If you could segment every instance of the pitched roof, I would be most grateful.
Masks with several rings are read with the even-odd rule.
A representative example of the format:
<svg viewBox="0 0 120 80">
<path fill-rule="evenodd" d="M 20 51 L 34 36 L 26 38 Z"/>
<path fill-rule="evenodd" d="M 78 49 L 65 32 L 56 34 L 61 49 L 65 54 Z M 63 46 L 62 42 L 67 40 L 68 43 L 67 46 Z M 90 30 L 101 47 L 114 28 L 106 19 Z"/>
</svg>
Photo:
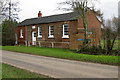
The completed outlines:
<svg viewBox="0 0 120 80">
<path fill-rule="evenodd" d="M 70 13 L 63 14 L 48 16 L 44 17 L 36 18 L 27 19 L 18 24 L 18 26 L 27 26 L 41 24 L 50 23 L 55 22 L 66 21 L 77 20 L 79 18 L 79 14 L 76 12 L 72 12 Z"/>
</svg>

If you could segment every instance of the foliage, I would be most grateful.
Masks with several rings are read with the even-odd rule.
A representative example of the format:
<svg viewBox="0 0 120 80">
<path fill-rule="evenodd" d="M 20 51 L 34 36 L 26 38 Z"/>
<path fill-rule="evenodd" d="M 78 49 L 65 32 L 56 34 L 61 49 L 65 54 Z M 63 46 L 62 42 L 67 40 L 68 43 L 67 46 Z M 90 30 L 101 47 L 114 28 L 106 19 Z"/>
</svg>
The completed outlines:
<svg viewBox="0 0 120 80">
<path fill-rule="evenodd" d="M 10 20 L 6 20 L 2 22 L 2 45 L 14 45 L 15 43 L 15 30 L 17 23 L 16 21 Z"/>
<path fill-rule="evenodd" d="M 74 51 L 73 51 L 66 49 L 51 48 L 36 47 L 25 47 L 21 46 L 23 47 L 15 46 L 3 46 L 2 48 L 3 50 L 7 50 L 12 51 L 25 53 L 37 55 L 44 56 L 52 57 L 66 59 L 75 60 L 82 61 L 91 62 L 95 62 L 99 63 L 108 64 L 117 65 L 118 63 L 118 56 L 111 56 L 99 55 L 81 54 L 83 53 L 79 54 Z"/>
<path fill-rule="evenodd" d="M 90 46 L 92 47 L 81 48 L 79 52 L 77 53 L 81 53 L 95 55 L 113 55 L 117 56 L 120 55 L 118 50 L 114 49 L 116 50 L 110 50 L 112 51 L 108 53 L 110 54 L 106 54 L 107 50 L 104 48 L 96 46 Z"/>
<path fill-rule="evenodd" d="M 102 36 L 104 40 L 104 48 L 106 48 L 107 49 L 106 54 L 110 54 L 113 49 L 114 44 L 118 34 L 117 33 L 118 25 L 118 21 L 116 17 L 115 16 L 112 20 L 108 19 L 106 22 L 106 24 L 102 30 L 102 34 L 103 32 Z"/>
<path fill-rule="evenodd" d="M 117 35 L 118 22 L 116 17 L 115 16 L 112 20 L 108 20 L 106 21 L 106 25 L 104 25 L 104 26 L 101 31 L 102 31 L 102 36 L 103 42 L 102 40 L 103 44 L 102 42 L 103 48 L 101 45 L 101 40 L 99 40 L 99 45 L 95 45 L 94 43 L 95 43 L 94 39 L 96 39 L 97 34 L 97 30 L 90 30 L 95 34 L 92 34 L 93 38 L 92 36 L 93 40 L 92 42 L 93 44 L 89 46 L 83 47 L 78 51 L 79 53 L 83 52 L 81 53 L 91 54 L 98 55 L 98 54 L 113 55 L 120 55 L 119 53 L 119 49 L 115 48 L 117 49 L 114 49 L 114 45 L 116 41 Z M 98 37 L 97 37 L 98 39 L 100 38 Z M 118 46 L 117 44 L 116 46 Z"/>
<path fill-rule="evenodd" d="M 120 50 L 120 48 L 118 48 L 119 46 L 118 47 L 118 42 L 120 42 L 120 40 L 115 40 L 114 47 L 113 45 L 113 50 Z M 104 40 L 101 40 L 101 47 L 104 48 Z M 105 40 L 105 42 L 106 42 L 106 41 Z M 105 49 L 106 49 L 106 48 L 105 47 Z"/>
<path fill-rule="evenodd" d="M 105 52 L 105 50 L 102 50 L 97 47 L 93 46 L 91 47 L 81 48 L 79 52 L 77 53 L 82 53 L 95 55 L 101 55 L 101 52 Z"/>
<path fill-rule="evenodd" d="M 10 0 L 11 1 L 5 0 L 4 1 L 0 1 L 0 24 L 1 24 L 0 29 L 2 28 L 2 30 L 0 30 L 0 33 L 2 33 L 2 35 L 0 37 L 2 40 L 2 44 L 5 45 L 14 45 L 15 41 L 15 29 L 17 22 L 16 21 L 18 18 L 18 12 L 21 10 L 16 6 L 18 6 L 18 2 L 13 2 Z M 1 23 L 2 22 L 2 25 Z"/>
<path fill-rule="evenodd" d="M 2 76 L 3 80 L 5 78 L 45 78 L 45 76 L 41 76 L 41 75 L 30 72 L 22 69 L 16 68 L 12 66 L 6 64 L 2 64 Z"/>
</svg>

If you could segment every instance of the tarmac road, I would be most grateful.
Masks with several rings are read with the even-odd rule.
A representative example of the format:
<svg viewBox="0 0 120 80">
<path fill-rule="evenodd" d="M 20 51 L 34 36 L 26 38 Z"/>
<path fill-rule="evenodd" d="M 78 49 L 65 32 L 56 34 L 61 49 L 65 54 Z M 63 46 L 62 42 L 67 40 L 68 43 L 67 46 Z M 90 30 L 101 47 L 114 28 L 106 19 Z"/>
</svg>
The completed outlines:
<svg viewBox="0 0 120 80">
<path fill-rule="evenodd" d="M 118 68 L 117 66 L 113 66 L 100 64 L 84 62 L 69 60 L 64 59 L 60 59 L 48 57 L 39 56 L 26 54 L 16 52 L 6 51 L 2 51 L 2 62 L 7 64 L 12 65 L 16 67 L 28 70 L 34 72 L 49 76 L 55 78 L 118 78 Z"/>
</svg>

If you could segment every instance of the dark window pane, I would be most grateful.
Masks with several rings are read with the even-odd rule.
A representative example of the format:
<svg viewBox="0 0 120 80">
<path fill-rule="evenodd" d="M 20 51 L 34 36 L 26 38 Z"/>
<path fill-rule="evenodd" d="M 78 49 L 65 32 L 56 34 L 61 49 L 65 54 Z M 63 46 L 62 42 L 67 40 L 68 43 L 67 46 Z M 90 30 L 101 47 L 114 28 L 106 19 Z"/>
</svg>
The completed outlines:
<svg viewBox="0 0 120 80">
<path fill-rule="evenodd" d="M 41 37 L 42 33 L 42 27 L 39 27 L 39 34 Z"/>
<path fill-rule="evenodd" d="M 66 31 L 68 31 L 68 28 L 63 29 Z"/>
<path fill-rule="evenodd" d="M 36 33 L 34 33 L 34 37 L 36 37 Z"/>
<path fill-rule="evenodd" d="M 52 30 L 51 35 L 54 35 L 54 32 Z"/>
<path fill-rule="evenodd" d="M 69 33 L 69 28 L 67 24 L 65 25 L 64 26 L 64 35 L 68 35 Z"/>
<path fill-rule="evenodd" d="M 53 26 L 50 26 L 50 30 L 53 30 Z"/>
<path fill-rule="evenodd" d="M 21 29 L 21 36 L 23 36 L 23 29 Z"/>
<path fill-rule="evenodd" d="M 50 35 L 54 35 L 54 27 L 52 26 L 50 26 Z"/>
<path fill-rule="evenodd" d="M 65 32 L 64 35 L 68 35 L 68 32 Z"/>
</svg>

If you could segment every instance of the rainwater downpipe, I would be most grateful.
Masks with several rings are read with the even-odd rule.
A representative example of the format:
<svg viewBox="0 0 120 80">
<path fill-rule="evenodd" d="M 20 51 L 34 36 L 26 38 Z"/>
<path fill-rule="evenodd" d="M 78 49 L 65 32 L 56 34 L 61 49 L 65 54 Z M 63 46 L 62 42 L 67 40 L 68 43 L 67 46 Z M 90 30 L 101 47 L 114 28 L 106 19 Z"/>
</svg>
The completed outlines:
<svg viewBox="0 0 120 80">
<path fill-rule="evenodd" d="M 26 46 L 28 46 L 27 35 L 27 26 L 25 26 L 26 28 Z"/>
</svg>

